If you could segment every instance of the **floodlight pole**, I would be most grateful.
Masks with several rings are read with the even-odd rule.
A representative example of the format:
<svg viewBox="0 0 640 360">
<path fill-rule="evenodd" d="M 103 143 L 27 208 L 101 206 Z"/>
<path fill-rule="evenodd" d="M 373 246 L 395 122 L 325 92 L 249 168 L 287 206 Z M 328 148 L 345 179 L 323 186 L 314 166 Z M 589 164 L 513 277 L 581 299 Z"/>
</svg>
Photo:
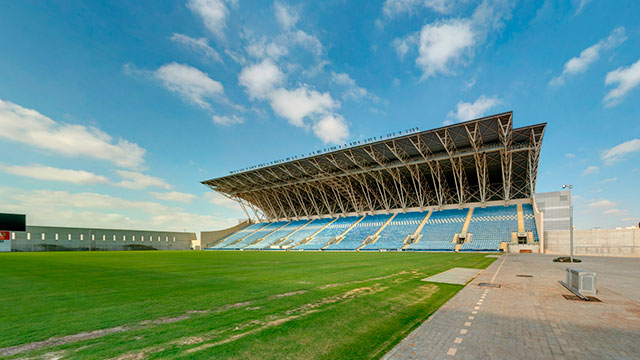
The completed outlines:
<svg viewBox="0 0 640 360">
<path fill-rule="evenodd" d="M 573 242 L 573 207 L 572 190 L 572 186 L 571 184 L 569 185 L 563 185 L 563 189 L 567 188 L 568 187 L 569 188 L 570 206 L 570 262 L 572 263 L 574 262 L 573 255 L 573 247 L 574 249 Z"/>
</svg>

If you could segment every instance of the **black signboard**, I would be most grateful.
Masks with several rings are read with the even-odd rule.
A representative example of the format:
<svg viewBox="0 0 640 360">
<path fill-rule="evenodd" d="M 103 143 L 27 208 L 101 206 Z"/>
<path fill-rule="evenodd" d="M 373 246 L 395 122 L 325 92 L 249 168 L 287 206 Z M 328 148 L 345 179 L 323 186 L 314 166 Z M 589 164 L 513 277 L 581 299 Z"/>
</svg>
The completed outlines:
<svg viewBox="0 0 640 360">
<path fill-rule="evenodd" d="M 26 231 L 26 215 L 16 214 L 12 214 L 0 213 L 0 230 L 9 231 L 19 231 L 23 232 Z"/>
</svg>

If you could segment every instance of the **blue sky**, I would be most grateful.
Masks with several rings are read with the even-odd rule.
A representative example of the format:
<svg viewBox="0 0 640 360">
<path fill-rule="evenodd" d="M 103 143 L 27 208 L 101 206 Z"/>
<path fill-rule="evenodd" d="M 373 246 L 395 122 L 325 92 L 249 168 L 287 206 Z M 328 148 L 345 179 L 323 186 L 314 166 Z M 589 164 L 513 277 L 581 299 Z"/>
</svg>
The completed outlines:
<svg viewBox="0 0 640 360">
<path fill-rule="evenodd" d="M 0 5 L 0 176 L 0 211 L 27 212 L 31 224 L 117 227 L 195 231 L 219 228 L 235 223 L 243 214 L 235 204 L 207 190 L 199 181 L 226 174 L 231 170 L 415 126 L 422 130 L 513 109 L 515 127 L 547 121 L 537 191 L 554 191 L 566 183 L 574 183 L 577 228 L 630 226 L 640 221 L 640 35 L 639 2 L 590 0 L 556 1 L 458 0 L 315 1 L 309 2 L 217 0 L 82 2 L 84 1 L 7 1 Z"/>
</svg>

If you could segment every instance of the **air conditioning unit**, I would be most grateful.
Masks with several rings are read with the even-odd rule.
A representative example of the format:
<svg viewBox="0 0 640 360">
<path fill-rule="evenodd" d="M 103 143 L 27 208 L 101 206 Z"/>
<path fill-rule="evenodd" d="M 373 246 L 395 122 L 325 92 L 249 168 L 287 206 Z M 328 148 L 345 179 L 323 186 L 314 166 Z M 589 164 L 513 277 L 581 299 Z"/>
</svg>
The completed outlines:
<svg viewBox="0 0 640 360">
<path fill-rule="evenodd" d="M 596 295 L 597 292 L 596 287 L 596 272 L 589 271 L 573 268 L 566 268 L 566 283 L 573 289 L 584 295 Z"/>
</svg>

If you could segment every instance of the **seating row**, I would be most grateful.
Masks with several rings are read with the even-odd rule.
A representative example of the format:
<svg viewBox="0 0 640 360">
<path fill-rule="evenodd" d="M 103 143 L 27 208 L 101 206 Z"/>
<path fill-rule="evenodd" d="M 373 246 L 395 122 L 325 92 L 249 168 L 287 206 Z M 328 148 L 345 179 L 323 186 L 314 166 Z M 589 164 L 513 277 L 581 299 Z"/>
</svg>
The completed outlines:
<svg viewBox="0 0 640 360">
<path fill-rule="evenodd" d="M 470 209 L 449 209 L 440 211 L 399 213 L 394 216 L 387 214 L 274 222 L 270 223 L 254 223 L 241 230 L 229 235 L 208 249 L 219 250 L 306 250 L 347 251 L 352 250 L 371 251 L 452 251 L 456 249 L 457 238 L 456 234 L 462 234 Z M 511 241 L 512 233 L 518 231 L 518 217 L 516 205 L 474 208 L 466 232 L 468 240 L 459 246 L 459 251 L 499 251 L 502 242 Z M 538 237 L 533 208 L 529 203 L 522 206 L 525 231 L 533 233 L 534 241 L 538 242 Z"/>
</svg>

